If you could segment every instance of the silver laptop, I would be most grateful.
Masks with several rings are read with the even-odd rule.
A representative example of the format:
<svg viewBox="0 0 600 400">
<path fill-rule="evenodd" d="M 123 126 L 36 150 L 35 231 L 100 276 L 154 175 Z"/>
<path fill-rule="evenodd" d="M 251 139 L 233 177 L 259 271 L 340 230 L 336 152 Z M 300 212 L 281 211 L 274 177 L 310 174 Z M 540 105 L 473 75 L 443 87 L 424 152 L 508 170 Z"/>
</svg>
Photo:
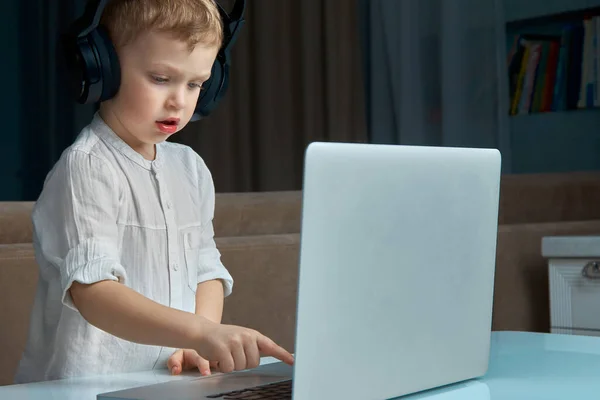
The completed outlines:
<svg viewBox="0 0 600 400">
<path fill-rule="evenodd" d="M 304 400 L 327 399 L 388 399 L 479 377 L 487 372 L 489 357 L 498 214 L 501 157 L 498 150 L 340 143 L 311 143 L 305 157 L 299 281 L 294 368 L 278 362 L 251 370 L 159 384 L 99 395 L 102 400 L 127 399 L 161 400 L 166 399 L 257 399 L 264 398 Z"/>
</svg>

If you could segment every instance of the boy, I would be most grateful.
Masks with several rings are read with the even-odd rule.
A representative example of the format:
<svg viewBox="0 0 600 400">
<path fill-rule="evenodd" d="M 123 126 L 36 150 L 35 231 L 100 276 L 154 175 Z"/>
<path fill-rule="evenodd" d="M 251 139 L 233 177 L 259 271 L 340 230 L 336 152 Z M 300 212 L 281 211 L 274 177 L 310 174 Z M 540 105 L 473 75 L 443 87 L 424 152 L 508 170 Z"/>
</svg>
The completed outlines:
<svg viewBox="0 0 600 400">
<path fill-rule="evenodd" d="M 293 356 L 254 330 L 220 324 L 224 297 L 231 293 L 233 280 L 221 262 L 213 237 L 214 187 L 211 175 L 202 159 L 188 147 L 164 141 L 188 123 L 193 113 L 203 82 L 207 80 L 223 37 L 219 13 L 212 0 L 114 0 L 107 5 L 101 20 L 116 48 L 121 68 L 121 85 L 115 97 L 102 103 L 92 121 L 65 152 L 49 174 L 33 212 L 34 244 L 40 272 L 27 345 L 17 372 L 16 383 L 90 375 L 145 370 L 167 366 L 174 375 L 188 368 L 199 368 L 203 375 L 210 374 L 210 365 L 223 372 L 256 367 L 261 354 L 274 356 L 292 365 Z"/>
</svg>

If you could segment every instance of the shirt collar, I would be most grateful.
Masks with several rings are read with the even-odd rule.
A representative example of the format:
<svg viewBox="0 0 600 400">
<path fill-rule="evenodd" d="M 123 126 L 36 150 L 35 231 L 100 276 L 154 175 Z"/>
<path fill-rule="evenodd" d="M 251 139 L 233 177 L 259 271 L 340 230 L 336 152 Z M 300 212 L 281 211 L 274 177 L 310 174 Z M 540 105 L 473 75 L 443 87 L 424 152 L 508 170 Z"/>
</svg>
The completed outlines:
<svg viewBox="0 0 600 400">
<path fill-rule="evenodd" d="M 91 125 L 92 130 L 104 141 L 108 144 L 113 147 L 132 161 L 144 168 L 148 170 L 159 169 L 162 163 L 161 159 L 162 147 L 160 143 L 156 145 L 156 156 L 154 161 L 147 160 L 140 154 L 134 150 L 126 143 L 107 125 L 97 111 L 94 115 Z"/>
</svg>

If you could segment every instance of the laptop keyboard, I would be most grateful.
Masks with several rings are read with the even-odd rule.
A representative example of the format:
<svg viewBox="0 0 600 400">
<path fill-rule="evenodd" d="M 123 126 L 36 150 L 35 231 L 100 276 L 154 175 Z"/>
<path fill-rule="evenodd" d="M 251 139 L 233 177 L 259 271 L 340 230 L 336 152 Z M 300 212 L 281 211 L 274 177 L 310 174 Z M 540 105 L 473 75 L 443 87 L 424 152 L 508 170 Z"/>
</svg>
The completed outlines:
<svg viewBox="0 0 600 400">
<path fill-rule="evenodd" d="M 206 397 L 211 398 L 227 400 L 255 400 L 274 399 L 281 400 L 292 399 L 292 380 L 287 380 L 274 383 L 224 393 L 208 396 Z"/>
</svg>

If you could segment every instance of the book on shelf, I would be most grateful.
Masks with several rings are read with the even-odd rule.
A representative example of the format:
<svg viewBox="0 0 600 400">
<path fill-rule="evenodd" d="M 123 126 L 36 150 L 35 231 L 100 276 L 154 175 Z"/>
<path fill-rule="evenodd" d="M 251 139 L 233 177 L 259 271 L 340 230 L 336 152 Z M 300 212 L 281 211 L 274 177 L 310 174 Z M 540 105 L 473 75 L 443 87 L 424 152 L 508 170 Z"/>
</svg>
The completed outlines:
<svg viewBox="0 0 600 400">
<path fill-rule="evenodd" d="M 507 61 L 510 99 L 509 110 L 510 115 L 518 115 L 600 107 L 600 16 L 590 16 L 578 21 L 565 23 L 557 34 L 532 34 L 524 33 L 514 35 Z"/>
</svg>

